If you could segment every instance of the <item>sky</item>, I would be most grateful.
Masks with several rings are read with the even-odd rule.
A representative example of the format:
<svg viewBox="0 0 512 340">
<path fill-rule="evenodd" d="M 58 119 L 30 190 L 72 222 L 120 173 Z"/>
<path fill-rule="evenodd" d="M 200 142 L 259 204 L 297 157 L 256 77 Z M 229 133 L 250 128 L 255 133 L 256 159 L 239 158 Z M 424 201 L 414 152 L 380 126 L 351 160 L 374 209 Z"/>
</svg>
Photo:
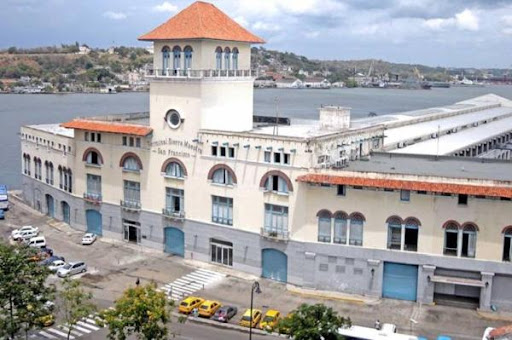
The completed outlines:
<svg viewBox="0 0 512 340">
<path fill-rule="evenodd" d="M 248 29 L 266 40 L 265 48 L 293 52 L 310 58 L 323 60 L 380 59 L 395 62 L 424 64 L 434 66 L 453 67 L 512 68 L 512 0 L 211 0 L 215 5 Z M 94 47 L 124 46 L 149 46 L 144 42 L 138 42 L 137 37 L 151 30 L 189 5 L 192 1 L 168 0 L 0 0 L 0 48 L 57 45 L 78 41 Z"/>
</svg>

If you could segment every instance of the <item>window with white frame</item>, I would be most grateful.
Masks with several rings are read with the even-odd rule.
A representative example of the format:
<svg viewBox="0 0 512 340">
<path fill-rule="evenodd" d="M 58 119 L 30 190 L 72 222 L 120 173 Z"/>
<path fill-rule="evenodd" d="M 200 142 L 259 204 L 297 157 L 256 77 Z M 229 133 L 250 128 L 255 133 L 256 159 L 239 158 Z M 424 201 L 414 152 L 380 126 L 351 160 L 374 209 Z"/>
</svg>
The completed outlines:
<svg viewBox="0 0 512 340">
<path fill-rule="evenodd" d="M 289 165 L 290 163 L 290 155 L 289 153 L 281 152 L 282 151 L 277 152 L 265 151 L 264 154 L 264 162 L 285 165 Z"/>
<path fill-rule="evenodd" d="M 216 223 L 228 225 L 233 225 L 233 200 L 232 198 L 216 196 L 212 196 L 212 222 Z"/>
<path fill-rule="evenodd" d="M 507 261 L 508 262 L 512 261 L 512 227 L 507 227 L 509 228 L 505 229 L 504 236 L 503 258 L 503 261 Z"/>
<path fill-rule="evenodd" d="M 184 172 L 182 167 L 179 163 L 175 162 L 171 162 L 166 166 L 165 171 L 165 176 L 176 178 L 184 178 Z"/>
<path fill-rule="evenodd" d="M 400 190 L 400 200 L 403 201 L 408 201 L 406 202 L 410 201 L 410 190 Z"/>
<path fill-rule="evenodd" d="M 180 189 L 171 188 L 167 187 L 166 190 L 166 209 L 167 213 L 172 214 L 182 214 L 184 210 L 184 190 Z"/>
<path fill-rule="evenodd" d="M 447 225 L 446 224 L 445 229 L 444 252 L 443 250 L 444 255 L 457 256 L 458 254 L 458 244 L 459 242 L 458 237 L 459 229 L 458 225 L 451 223 Z"/>
<path fill-rule="evenodd" d="M 233 185 L 233 177 L 228 169 L 224 168 L 220 168 L 220 169 L 215 170 L 212 176 L 212 183 L 224 185 Z"/>
<path fill-rule="evenodd" d="M 98 165 L 98 166 L 102 165 L 101 158 L 97 152 L 95 151 L 89 151 L 86 157 L 86 163 L 90 165 Z"/>
<path fill-rule="evenodd" d="M 477 231 L 477 227 L 471 224 L 467 224 L 462 229 L 462 243 L 461 256 L 464 257 L 474 258 L 476 253 Z"/>
<path fill-rule="evenodd" d="M 330 243 L 331 241 L 331 215 L 329 212 L 325 211 L 321 211 L 318 215 L 318 240 L 319 242 L 323 242 Z"/>
<path fill-rule="evenodd" d="M 265 209 L 264 230 L 269 233 L 286 234 L 288 233 L 288 207 L 270 204 L 265 204 Z"/>
<path fill-rule="evenodd" d="M 288 184 L 286 180 L 282 177 L 278 175 L 271 175 L 265 180 L 264 187 L 265 191 L 270 191 L 284 194 L 288 194 Z"/>
<path fill-rule="evenodd" d="M 349 244 L 351 245 L 362 246 L 363 242 L 363 232 L 364 220 L 362 216 L 357 215 L 350 217 L 350 233 Z"/>
<path fill-rule="evenodd" d="M 86 188 L 88 196 L 98 197 L 97 198 L 101 197 L 102 188 L 101 183 L 101 176 L 91 174 L 87 174 L 87 186 Z"/>
<path fill-rule="evenodd" d="M 218 157 L 229 158 L 235 158 L 235 148 L 233 147 L 212 145 L 212 156 Z"/>
<path fill-rule="evenodd" d="M 140 183 L 138 182 L 124 180 L 124 201 L 129 204 L 138 205 L 140 204 Z"/>
<path fill-rule="evenodd" d="M 126 157 L 123 162 L 123 170 L 127 171 L 138 172 L 140 171 L 140 166 L 139 162 L 135 157 L 131 156 L 127 157 Z"/>
<path fill-rule="evenodd" d="M 388 237 L 387 248 L 390 249 L 400 250 L 401 249 L 402 227 L 402 222 L 400 219 L 396 218 L 390 218 L 387 223 L 388 227 Z"/>
<path fill-rule="evenodd" d="M 344 244 L 348 243 L 347 242 L 347 217 L 345 214 L 341 213 L 336 213 L 334 216 L 333 240 L 333 243 Z"/>
</svg>

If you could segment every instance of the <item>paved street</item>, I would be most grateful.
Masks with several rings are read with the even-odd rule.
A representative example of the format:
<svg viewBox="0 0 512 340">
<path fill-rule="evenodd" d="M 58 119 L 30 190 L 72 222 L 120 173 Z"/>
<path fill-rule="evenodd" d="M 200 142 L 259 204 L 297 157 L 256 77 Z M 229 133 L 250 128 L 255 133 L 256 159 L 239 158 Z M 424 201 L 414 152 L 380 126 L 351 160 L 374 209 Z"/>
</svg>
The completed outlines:
<svg viewBox="0 0 512 340">
<path fill-rule="evenodd" d="M 239 313 L 231 322 L 237 323 L 242 313 L 249 306 L 250 286 L 255 279 L 260 281 L 262 293 L 255 296 L 255 308 L 267 309 L 276 308 L 285 314 L 303 302 L 310 303 L 322 302 L 332 307 L 345 316 L 350 316 L 354 324 L 371 327 L 376 319 L 397 324 L 399 332 L 426 336 L 431 339 L 440 334 L 447 334 L 456 339 L 481 339 L 484 329 L 489 326 L 500 326 L 507 323 L 485 320 L 479 317 L 476 311 L 439 306 L 420 306 L 415 303 L 384 299 L 370 305 L 352 303 L 338 300 L 315 298 L 290 293 L 283 284 L 250 276 L 227 268 L 186 260 L 157 251 L 145 250 L 136 245 L 99 239 L 93 246 L 81 246 L 80 241 L 83 234 L 73 230 L 68 226 L 31 211 L 16 202 L 12 209 L 7 213 L 6 220 L 0 222 L 1 236 L 6 239 L 13 228 L 23 225 L 37 225 L 47 240 L 48 245 L 58 255 L 64 256 L 67 261 L 84 260 L 88 266 L 88 272 L 74 278 L 81 280 L 85 286 L 92 290 L 96 302 L 101 309 L 111 306 L 116 298 L 128 287 L 134 285 L 138 277 L 142 283 L 153 281 L 166 293 L 172 286 L 172 297 L 177 300 L 181 294 L 195 294 L 205 298 L 216 299 L 225 304 L 231 304 L 238 307 Z M 183 325 L 173 324 L 173 328 L 180 334 L 176 339 L 235 339 L 246 338 L 243 333 L 188 322 Z M 105 339 L 106 330 L 92 330 L 91 322 L 84 320 L 81 328 L 75 336 L 87 339 Z M 59 334 L 43 330 L 57 339 L 63 339 Z M 57 285 L 62 281 L 54 276 L 49 279 Z M 53 327 L 59 331 L 58 322 Z M 411 317 L 418 323 L 412 324 Z M 261 336 L 254 338 L 270 338 Z"/>
</svg>

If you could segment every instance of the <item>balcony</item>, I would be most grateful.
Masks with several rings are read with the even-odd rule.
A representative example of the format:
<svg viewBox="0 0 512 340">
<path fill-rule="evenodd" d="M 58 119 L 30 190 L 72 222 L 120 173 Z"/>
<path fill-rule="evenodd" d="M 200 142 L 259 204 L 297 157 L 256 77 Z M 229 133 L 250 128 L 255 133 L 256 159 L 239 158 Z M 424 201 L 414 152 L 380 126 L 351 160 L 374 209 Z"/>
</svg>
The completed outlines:
<svg viewBox="0 0 512 340">
<path fill-rule="evenodd" d="M 171 209 L 164 208 L 163 210 L 162 208 L 162 213 L 164 216 L 166 218 L 177 221 L 183 221 L 185 218 L 185 212 L 183 211 L 175 211 Z"/>
<path fill-rule="evenodd" d="M 289 233 L 288 231 L 272 229 L 268 228 L 261 228 L 260 234 L 262 237 L 277 241 L 282 241 L 287 242 L 289 239 Z"/>
<path fill-rule="evenodd" d="M 124 210 L 131 212 L 139 212 L 141 209 L 141 204 L 140 202 L 132 201 L 127 201 L 121 200 L 120 203 L 121 208 Z"/>
<path fill-rule="evenodd" d="M 145 76 L 151 79 L 216 79 L 220 80 L 224 79 L 237 80 L 249 80 L 257 77 L 257 72 L 253 70 L 195 70 L 189 69 L 185 70 L 179 69 L 154 69 L 146 69 Z"/>
<path fill-rule="evenodd" d="M 86 202 L 98 205 L 101 204 L 102 200 L 102 196 L 101 194 L 91 193 L 85 193 L 84 192 L 83 197 Z"/>
</svg>

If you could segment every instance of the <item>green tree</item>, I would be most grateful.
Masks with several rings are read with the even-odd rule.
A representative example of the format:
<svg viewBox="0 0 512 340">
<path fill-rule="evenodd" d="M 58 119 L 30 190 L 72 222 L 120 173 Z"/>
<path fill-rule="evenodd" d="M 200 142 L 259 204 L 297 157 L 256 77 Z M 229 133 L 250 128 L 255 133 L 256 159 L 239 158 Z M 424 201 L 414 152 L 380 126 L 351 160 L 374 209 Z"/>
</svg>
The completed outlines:
<svg viewBox="0 0 512 340">
<path fill-rule="evenodd" d="M 35 256 L 37 251 L 26 246 L 13 246 L 0 244 L 0 337 L 7 337 L 13 339 L 17 335 L 20 330 L 24 330 L 26 334 L 29 330 L 34 328 L 35 324 L 37 318 L 47 313 L 45 303 L 52 300 L 53 288 L 44 285 L 49 273 L 46 267 L 39 265 L 30 259 Z"/>
<path fill-rule="evenodd" d="M 347 327 L 351 326 L 351 322 L 350 318 L 345 318 L 337 315 L 337 312 L 330 307 L 320 304 L 311 305 L 303 304 L 293 311 L 292 311 L 288 317 L 283 319 L 279 323 L 278 328 L 282 331 L 284 330 L 293 337 L 294 340 L 338 340 L 344 338 L 338 332 L 339 327 Z"/>
<path fill-rule="evenodd" d="M 7 51 L 9 54 L 16 54 L 17 52 L 17 48 L 13 46 L 11 47 L 9 47 Z"/>
<path fill-rule="evenodd" d="M 64 320 L 67 324 L 68 329 L 67 339 L 69 340 L 71 332 L 79 321 L 96 310 L 96 306 L 91 302 L 92 298 L 92 293 L 85 291 L 82 287 L 80 281 L 66 278 L 63 284 L 63 289 L 60 293 L 62 301 L 62 309 Z"/>
<path fill-rule="evenodd" d="M 101 314 L 104 324 L 108 326 L 109 330 L 108 338 L 112 340 L 124 340 L 130 335 L 135 334 L 139 340 L 160 340 L 167 339 L 168 330 L 167 325 L 170 321 L 170 310 L 174 304 L 168 302 L 166 294 L 162 292 L 157 291 L 155 283 L 150 283 L 144 286 L 137 286 L 133 288 L 128 288 L 123 294 L 115 303 L 114 309 L 105 310 Z"/>
</svg>

